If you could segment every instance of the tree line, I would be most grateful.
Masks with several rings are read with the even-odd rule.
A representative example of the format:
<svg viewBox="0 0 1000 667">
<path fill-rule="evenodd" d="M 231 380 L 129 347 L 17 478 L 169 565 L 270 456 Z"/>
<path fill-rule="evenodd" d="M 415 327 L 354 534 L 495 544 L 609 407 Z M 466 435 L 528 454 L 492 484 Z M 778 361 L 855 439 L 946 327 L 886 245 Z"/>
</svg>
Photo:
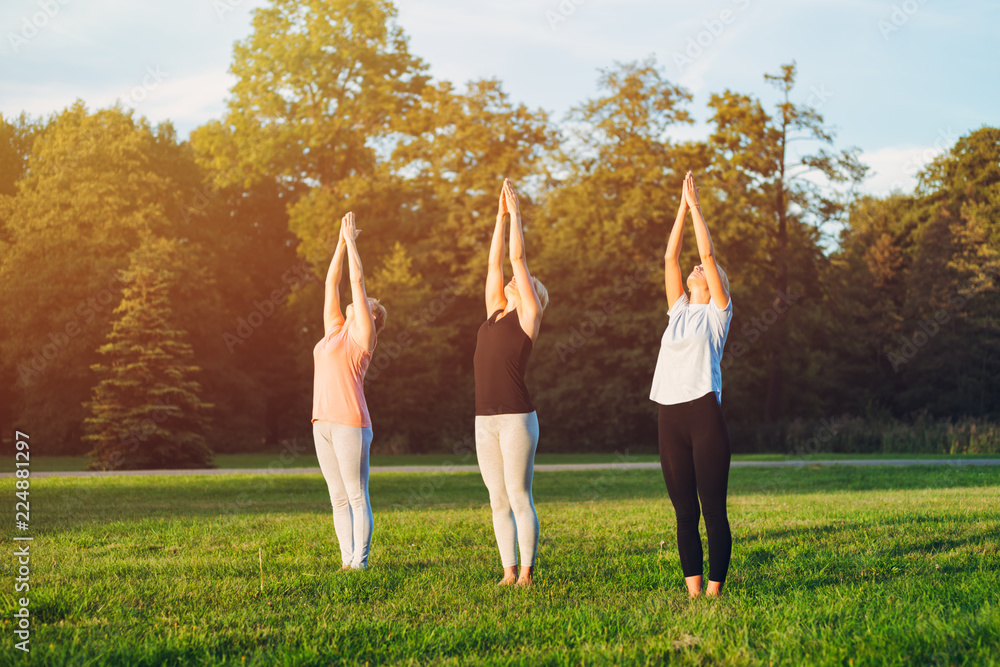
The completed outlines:
<svg viewBox="0 0 1000 667">
<path fill-rule="evenodd" d="M 1000 270 L 1000 128 L 983 127 L 963 137 L 921 171 L 915 191 L 874 198 L 857 193 L 867 171 L 856 148 L 842 148 L 821 112 L 797 100 L 794 62 L 764 75 L 761 94 L 724 90 L 709 97 L 711 134 L 703 141 L 674 141 L 671 131 L 691 122 L 692 94 L 668 80 L 654 58 L 603 69 L 596 94 L 559 120 L 511 99 L 497 79 L 457 85 L 430 77 L 426 63 L 412 52 L 387 0 L 277 0 L 255 12 L 251 36 L 236 44 L 231 70 L 237 77 L 225 114 L 180 139 L 169 122 L 156 125 L 119 106 L 91 111 L 81 101 L 45 119 L 0 117 L 0 431 L 27 424 L 45 453 L 119 452 L 113 466 L 204 465 L 215 452 L 256 450 L 310 435 L 312 347 L 322 334 L 322 282 L 345 211 L 356 212 L 369 292 L 383 301 L 389 315 L 365 382 L 379 452 L 445 451 L 469 436 L 473 422 L 472 361 L 493 215 L 502 179 L 508 177 L 520 188 L 529 265 L 552 295 L 526 379 L 537 403 L 544 451 L 652 449 L 656 414 L 647 394 L 667 311 L 662 284 L 663 251 L 685 171 L 694 170 L 720 262 L 729 274 L 735 311 L 725 354 L 723 404 L 737 451 L 783 450 L 812 439 L 823 420 L 855 424 L 848 448 L 882 448 L 901 427 L 963 441 L 969 450 L 997 445 L 1000 410 L 998 274 Z M 689 243 L 681 266 L 698 263 Z"/>
</svg>

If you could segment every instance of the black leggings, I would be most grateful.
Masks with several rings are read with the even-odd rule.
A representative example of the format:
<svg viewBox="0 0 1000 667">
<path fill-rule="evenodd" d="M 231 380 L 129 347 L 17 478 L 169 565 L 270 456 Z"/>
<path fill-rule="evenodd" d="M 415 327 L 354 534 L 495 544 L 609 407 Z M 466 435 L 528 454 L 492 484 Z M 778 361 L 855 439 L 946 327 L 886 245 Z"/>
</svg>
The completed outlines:
<svg viewBox="0 0 1000 667">
<path fill-rule="evenodd" d="M 702 575 L 703 555 L 699 529 L 699 515 L 704 513 L 709 549 L 709 580 L 724 583 L 732 551 L 732 540 L 726 507 L 728 476 L 731 454 L 728 430 L 715 394 L 711 392 L 698 399 L 680 404 L 659 406 L 658 425 L 660 462 L 667 489 L 675 510 L 677 521 L 677 540 L 684 577 Z"/>
</svg>

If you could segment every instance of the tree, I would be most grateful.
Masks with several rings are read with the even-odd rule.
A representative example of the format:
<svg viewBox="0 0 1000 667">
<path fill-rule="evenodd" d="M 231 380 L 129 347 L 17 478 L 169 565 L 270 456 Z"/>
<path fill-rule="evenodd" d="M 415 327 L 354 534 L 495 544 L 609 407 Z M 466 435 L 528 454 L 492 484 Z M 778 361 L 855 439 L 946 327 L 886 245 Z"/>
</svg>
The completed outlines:
<svg viewBox="0 0 1000 667">
<path fill-rule="evenodd" d="M 200 385 L 191 377 L 200 369 L 191 363 L 193 353 L 184 331 L 174 327 L 169 297 L 171 283 L 177 279 L 165 266 L 165 258 L 177 252 L 176 242 L 147 238 L 130 256 L 130 266 L 123 276 L 123 298 L 114 312 L 117 316 L 106 342 L 98 351 L 106 361 L 90 366 L 100 379 L 87 406 L 91 414 L 86 420 L 84 441 L 91 444 L 92 470 L 207 467 L 211 460 L 211 451 L 205 442 L 206 412 L 212 406 L 199 399 Z"/>
<path fill-rule="evenodd" d="M 6 219 L 12 214 L 17 183 L 25 174 L 33 140 L 41 127 L 23 113 L 11 123 L 0 114 L 0 275 L 3 274 L 2 266 L 8 254 L 9 235 L 7 229 Z M 14 414 L 14 406 L 17 396 L 14 390 L 17 380 L 15 369 L 5 354 L 0 363 L 0 442 L 12 429 L 11 424 Z M 9 335 L 7 329 L 16 326 L 16 322 L 3 318 L 0 322 L 0 340 L 6 339 Z"/>
<path fill-rule="evenodd" d="M 675 144 L 668 136 L 673 125 L 691 120 L 683 106 L 691 96 L 664 78 L 653 59 L 620 65 L 600 75 L 600 96 L 573 108 L 569 117 L 571 131 L 552 169 L 562 178 L 549 184 L 541 201 L 541 211 L 525 209 L 525 218 L 535 224 L 526 226 L 526 243 L 531 271 L 546 283 L 551 299 L 529 369 L 529 387 L 533 388 L 546 443 L 558 442 L 568 449 L 629 448 L 656 441 L 654 411 L 648 395 L 660 337 L 667 322 L 663 283 L 663 253 L 686 170 L 703 168 L 709 160 L 702 144 Z"/>
<path fill-rule="evenodd" d="M 781 74 L 765 74 L 765 80 L 777 88 L 782 96 L 775 115 L 769 115 L 755 98 L 729 91 L 711 96 L 709 105 L 715 112 L 711 120 L 716 126 L 710 140 L 713 150 L 713 176 L 725 193 L 731 215 L 743 218 L 754 233 L 745 235 L 757 248 L 750 260 L 759 263 L 770 291 L 769 304 L 748 303 L 752 311 L 785 313 L 793 278 L 801 289 L 812 283 L 811 297 L 818 298 L 816 269 L 822 261 L 821 242 L 825 226 L 842 219 L 853 193 L 853 187 L 864 178 L 867 168 L 858 161 L 856 147 L 835 154 L 824 147 L 833 144 L 834 135 L 819 112 L 810 106 L 793 104 L 789 96 L 795 85 L 796 69 L 795 63 L 781 66 Z M 789 317 L 780 315 L 767 331 L 767 372 L 764 414 L 766 422 L 778 420 L 788 399 L 786 384 L 791 350 L 803 350 L 808 337 L 789 327 Z M 796 141 L 819 142 L 817 151 L 796 156 L 789 146 Z M 805 177 L 814 173 L 827 180 L 823 186 Z M 808 317 L 807 309 L 797 308 L 795 316 Z M 850 186 L 845 193 L 836 188 L 844 184 Z"/>
<path fill-rule="evenodd" d="M 498 80 L 470 81 L 460 93 L 447 81 L 427 87 L 420 101 L 400 124 L 400 138 L 391 156 L 390 166 L 404 198 L 393 237 L 413 248 L 420 270 L 440 280 L 446 277 L 460 283 L 476 304 L 476 320 L 480 320 L 480 298 L 499 191 L 504 178 L 510 178 L 520 189 L 522 198 L 530 208 L 532 192 L 538 187 L 545 154 L 557 147 L 559 137 L 544 111 L 513 103 Z"/>
<path fill-rule="evenodd" d="M 287 188 L 300 195 L 313 187 L 329 188 L 352 176 L 370 176 L 378 159 L 377 144 L 391 133 L 394 122 L 414 103 L 425 85 L 424 64 L 409 53 L 405 36 L 394 21 L 396 9 L 388 0 L 275 0 L 271 5 L 255 11 L 251 36 L 236 45 L 231 72 L 237 77 L 224 123 L 236 141 L 232 154 L 246 186 L 261 178 L 278 177 Z"/>
<path fill-rule="evenodd" d="M 178 299 L 186 314 L 213 296 L 200 269 L 212 230 L 197 219 L 186 219 L 181 210 L 199 186 L 198 172 L 168 123 L 155 128 L 116 107 L 89 113 L 81 101 L 49 119 L 36 138 L 15 195 L 4 204 L 8 237 L 0 267 L 0 320 L 10 327 L 0 341 L 0 356 L 13 366 L 17 379 L 16 416 L 33 425 L 46 454 L 77 453 L 83 412 L 81 405 L 90 392 L 92 377 L 88 367 L 97 360 L 96 349 L 110 328 L 111 312 L 120 296 L 119 272 L 128 265 L 128 255 L 143 235 L 183 239 L 185 254 L 185 279 L 177 281 Z"/>
<path fill-rule="evenodd" d="M 350 207 L 364 232 L 362 253 L 369 278 L 369 294 L 382 300 L 389 314 L 388 324 L 380 339 L 366 385 L 373 419 L 392 428 L 392 443 L 383 438 L 376 446 L 399 450 L 428 451 L 467 432 L 472 426 L 472 360 L 476 331 L 483 319 L 481 295 L 487 251 L 502 178 L 525 179 L 539 163 L 545 150 L 554 146 L 556 136 L 544 112 L 514 104 L 496 81 L 475 81 L 459 93 L 446 81 L 427 87 L 421 99 L 397 125 L 396 145 L 389 157 L 375 165 L 377 175 L 370 179 L 351 177 L 331 188 L 315 188 L 295 206 L 291 224 L 301 239 L 300 253 L 324 267 L 339 230 L 334 216 Z M 301 308 L 312 342 L 321 337 L 319 289 L 297 293 L 294 307 Z M 422 389 L 412 400 L 406 396 L 416 382 Z"/>
<path fill-rule="evenodd" d="M 204 342 L 216 354 L 201 356 L 205 377 L 206 394 L 216 406 L 212 442 L 216 451 L 245 450 L 263 446 L 275 446 L 284 439 L 309 434 L 308 411 L 303 415 L 301 407 L 308 402 L 308 369 L 298 358 L 300 323 L 288 304 L 293 292 L 316 279 L 312 267 L 297 256 L 298 238 L 288 229 L 288 204 L 295 194 L 274 174 L 251 181 L 240 175 L 237 151 L 238 141 L 231 127 L 213 121 L 193 131 L 191 138 L 194 159 L 203 170 L 205 183 L 202 197 L 195 197 L 186 212 L 214 230 L 219 238 L 212 256 L 218 309 L 206 319 L 216 324 Z"/>
<path fill-rule="evenodd" d="M 841 365 L 835 383 L 842 386 L 864 387 L 865 400 L 900 418 L 923 410 L 936 417 L 995 416 L 1000 399 L 1000 345 L 998 341 L 1000 302 L 1000 225 L 1000 174 L 995 167 L 1000 158 L 1000 129 L 984 127 L 963 138 L 921 171 L 918 187 L 911 196 L 898 193 L 882 199 L 866 198 L 853 208 L 835 256 L 831 284 L 842 296 L 843 308 L 838 315 L 853 326 L 835 350 Z M 857 403 L 844 399 L 845 408 L 858 410 Z"/>
<path fill-rule="evenodd" d="M 388 0 L 277 0 L 255 12 L 252 35 L 235 46 L 231 71 L 237 78 L 224 120 L 199 128 L 192 137 L 198 161 L 221 190 L 220 209 L 208 215 L 231 228 L 242 241 L 233 249 L 243 260 L 221 268 L 231 280 L 225 303 L 230 334 L 274 290 L 289 289 L 266 322 L 228 350 L 242 364 L 227 371 L 224 381 L 238 390 L 229 394 L 239 400 L 226 408 L 246 414 L 266 414 L 266 440 L 272 444 L 285 434 L 308 434 L 308 395 L 313 362 L 308 352 L 323 332 L 315 332 L 314 314 L 321 311 L 322 295 L 311 279 L 324 273 L 329 241 L 336 238 L 336 222 L 349 207 L 355 211 L 369 241 L 366 267 L 378 267 L 393 239 L 392 226 L 400 206 L 394 179 L 384 165 L 400 120 L 418 100 L 426 82 L 425 65 L 409 53 L 406 37 L 395 21 L 396 9 Z M 284 280 L 289 271 L 301 278 L 289 286 Z M 230 310 L 232 304 L 243 303 L 242 312 Z M 304 272 L 296 254 L 310 267 Z M 239 387 L 259 389 L 248 394 Z"/>
<path fill-rule="evenodd" d="M 440 288 L 433 286 L 412 268 L 412 260 L 402 244 L 396 243 L 384 264 L 372 272 L 368 281 L 369 294 L 376 295 L 387 304 L 387 325 L 381 334 L 366 376 L 365 390 L 373 422 L 381 436 L 374 446 L 381 451 L 396 453 L 433 451 L 450 439 L 456 439 L 463 426 L 462 413 L 472 411 L 473 386 L 465 365 L 456 355 L 457 343 L 462 331 L 451 324 L 461 288 L 456 283 Z"/>
<path fill-rule="evenodd" d="M 418 452 L 470 434 L 474 421 L 472 361 L 477 331 L 484 319 L 482 300 L 486 263 L 500 187 L 506 176 L 521 187 L 523 207 L 531 209 L 532 173 L 539 172 L 544 153 L 557 145 L 557 135 L 545 112 L 512 102 L 497 80 L 471 81 L 459 92 L 447 81 L 428 86 L 422 99 L 401 124 L 399 140 L 389 162 L 398 201 L 393 228 L 385 227 L 377 244 L 395 250 L 386 258 L 371 293 L 385 298 L 395 323 L 413 336 L 408 365 L 396 362 L 370 384 L 377 404 L 382 387 L 398 381 L 401 389 L 408 376 L 439 379 L 434 389 L 426 385 L 437 414 L 438 433 L 418 432 L 428 401 L 412 404 L 410 411 L 396 399 L 389 403 L 400 427 L 407 423 L 413 445 Z M 407 287 L 410 278 L 417 277 L 412 287 Z"/>
<path fill-rule="evenodd" d="M 30 119 L 27 114 L 23 113 L 12 121 L 4 118 L 0 113 L 0 197 L 9 197 L 16 194 L 16 183 L 25 175 L 33 141 L 42 129 L 41 124 Z M 0 230 L 2 230 L 2 217 L 0 217 Z M 0 235 L 0 241 L 4 236 Z"/>
</svg>

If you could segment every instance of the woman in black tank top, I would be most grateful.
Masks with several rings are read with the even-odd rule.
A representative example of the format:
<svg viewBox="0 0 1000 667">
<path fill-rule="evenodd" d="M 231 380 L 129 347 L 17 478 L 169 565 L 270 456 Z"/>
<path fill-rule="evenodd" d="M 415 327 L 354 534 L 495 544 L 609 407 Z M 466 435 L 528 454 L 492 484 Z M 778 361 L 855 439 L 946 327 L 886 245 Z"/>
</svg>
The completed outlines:
<svg viewBox="0 0 1000 667">
<path fill-rule="evenodd" d="M 474 364 L 476 383 L 476 415 L 527 413 L 535 411 L 523 378 L 533 344 L 531 339 L 522 328 L 516 308 L 497 320 L 503 309 L 496 310 L 480 328 L 478 333 Z"/>
<path fill-rule="evenodd" d="M 476 441 L 479 466 L 490 495 L 495 533 L 505 573 L 498 585 L 531 585 L 538 540 L 538 522 L 531 494 L 534 456 L 538 439 L 537 417 L 524 379 L 528 359 L 539 332 L 543 311 L 548 302 L 548 294 L 541 282 L 529 274 L 524 252 L 524 242 L 517 196 L 509 180 L 504 179 L 489 258 L 485 295 L 487 320 L 479 329 L 474 360 L 476 402 Z M 503 285 L 504 225 L 507 214 L 510 218 L 510 257 L 514 273 L 513 280 Z M 520 570 L 518 574 L 518 550 L 520 554 Z"/>
</svg>

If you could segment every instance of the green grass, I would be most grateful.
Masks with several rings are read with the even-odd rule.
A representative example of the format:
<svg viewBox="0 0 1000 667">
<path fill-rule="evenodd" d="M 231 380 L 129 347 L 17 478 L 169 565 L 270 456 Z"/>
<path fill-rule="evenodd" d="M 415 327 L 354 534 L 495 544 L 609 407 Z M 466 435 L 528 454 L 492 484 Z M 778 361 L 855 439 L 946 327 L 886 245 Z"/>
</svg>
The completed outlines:
<svg viewBox="0 0 1000 667">
<path fill-rule="evenodd" d="M 475 453 L 464 454 L 383 455 L 371 456 L 371 466 L 433 466 L 456 465 L 476 465 Z M 622 456 L 614 454 L 541 454 L 536 455 L 536 463 L 612 463 L 625 460 L 632 461 L 658 461 L 658 455 Z M 215 464 L 221 468 L 266 468 L 281 461 L 280 452 L 269 452 L 256 454 L 239 454 L 219 455 L 215 456 Z M 307 452 L 289 463 L 289 467 L 318 467 L 318 462 L 311 444 Z"/>
<path fill-rule="evenodd" d="M 16 662 L 40 665 L 111 665 L 496 664 L 549 665 L 659 664 L 996 665 L 1000 654 L 1000 552 L 1000 468 L 927 467 L 734 469 L 730 478 L 730 517 L 736 544 L 724 599 L 690 601 L 685 594 L 674 543 L 674 521 L 658 471 L 537 472 L 534 491 L 542 528 L 536 584 L 531 590 L 497 589 L 499 568 L 486 491 L 478 474 L 384 474 L 371 477 L 376 531 L 369 571 L 341 573 L 324 482 L 319 474 L 284 476 L 38 478 L 32 481 L 31 603 L 33 651 Z M 12 656 L 14 557 L 0 558 L 0 610 L 7 644 L 0 655 Z M 263 553 L 264 588 L 261 594 L 258 549 Z"/>
<path fill-rule="evenodd" d="M 266 469 L 270 467 L 318 468 L 318 462 L 311 444 L 304 451 L 293 457 L 280 451 L 239 454 L 218 454 L 214 460 L 216 467 L 226 469 Z M 1000 459 L 1000 454 L 903 454 L 897 453 L 847 454 L 821 454 L 802 456 L 779 454 L 735 454 L 732 461 L 774 461 L 797 460 L 807 461 L 830 460 L 854 460 L 875 459 L 879 460 L 908 459 Z M 573 454 L 539 453 L 536 457 L 536 464 L 555 464 L 641 462 L 658 462 L 658 454 L 632 454 L 598 453 Z M 417 466 L 476 465 L 475 455 L 437 454 L 371 456 L 372 466 Z M 31 470 L 37 472 L 78 471 L 86 470 L 89 461 L 86 457 L 70 456 L 36 456 L 31 459 Z M 3 457 L 0 461 L 0 473 L 11 472 L 15 469 L 13 457 Z"/>
</svg>

